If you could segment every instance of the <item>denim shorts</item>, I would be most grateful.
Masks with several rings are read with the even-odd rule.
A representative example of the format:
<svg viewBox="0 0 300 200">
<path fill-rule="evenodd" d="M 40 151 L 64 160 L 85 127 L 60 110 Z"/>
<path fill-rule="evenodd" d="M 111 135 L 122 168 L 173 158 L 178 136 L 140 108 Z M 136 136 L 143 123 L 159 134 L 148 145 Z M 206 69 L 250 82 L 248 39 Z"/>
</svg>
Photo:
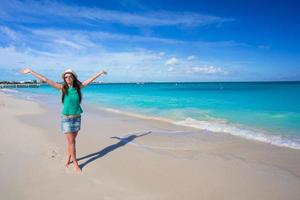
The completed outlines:
<svg viewBox="0 0 300 200">
<path fill-rule="evenodd" d="M 61 131 L 64 133 L 74 133 L 79 131 L 81 127 L 81 117 L 80 115 L 75 117 L 70 117 L 63 115 L 62 114 L 61 121 Z"/>
</svg>

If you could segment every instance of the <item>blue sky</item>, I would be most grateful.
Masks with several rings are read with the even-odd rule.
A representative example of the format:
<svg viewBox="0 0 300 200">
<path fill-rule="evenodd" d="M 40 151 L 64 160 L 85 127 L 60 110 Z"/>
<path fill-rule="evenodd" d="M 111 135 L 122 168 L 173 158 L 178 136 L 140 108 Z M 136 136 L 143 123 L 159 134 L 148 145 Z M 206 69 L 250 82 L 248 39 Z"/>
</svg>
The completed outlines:
<svg viewBox="0 0 300 200">
<path fill-rule="evenodd" d="M 78 72 L 80 79 L 84 79 L 101 69 L 107 70 L 109 74 L 101 80 L 109 82 L 160 81 L 259 81 L 300 80 L 300 15 L 296 12 L 300 11 L 300 4 L 297 0 L 268 1 L 264 0 L 240 1 L 229 0 L 225 1 L 207 0 L 192 1 L 188 0 L 180 1 L 149 1 L 126 0 L 114 1 L 109 0 L 81 1 L 32 1 L 0 0 L 0 80 L 23 80 L 32 79 L 32 76 L 22 76 L 17 73 L 18 68 L 29 67 L 59 82 L 60 74 L 65 68 L 72 68 Z"/>
</svg>

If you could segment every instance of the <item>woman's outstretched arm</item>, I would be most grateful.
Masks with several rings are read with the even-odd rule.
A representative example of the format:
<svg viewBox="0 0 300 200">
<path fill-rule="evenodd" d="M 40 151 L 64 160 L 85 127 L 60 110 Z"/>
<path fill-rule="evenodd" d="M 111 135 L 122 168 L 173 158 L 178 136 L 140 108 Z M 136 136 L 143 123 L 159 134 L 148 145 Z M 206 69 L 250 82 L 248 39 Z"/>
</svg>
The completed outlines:
<svg viewBox="0 0 300 200">
<path fill-rule="evenodd" d="M 106 75 L 108 73 L 105 71 L 101 71 L 99 72 L 90 78 L 86 80 L 82 83 L 82 87 L 85 87 L 100 76 L 102 75 Z"/>
<path fill-rule="evenodd" d="M 20 70 L 20 73 L 25 74 L 31 73 L 32 75 L 45 82 L 51 86 L 57 89 L 61 90 L 62 88 L 62 84 L 57 83 L 47 78 L 40 74 L 39 74 L 36 72 L 28 68 L 27 68 Z"/>
</svg>

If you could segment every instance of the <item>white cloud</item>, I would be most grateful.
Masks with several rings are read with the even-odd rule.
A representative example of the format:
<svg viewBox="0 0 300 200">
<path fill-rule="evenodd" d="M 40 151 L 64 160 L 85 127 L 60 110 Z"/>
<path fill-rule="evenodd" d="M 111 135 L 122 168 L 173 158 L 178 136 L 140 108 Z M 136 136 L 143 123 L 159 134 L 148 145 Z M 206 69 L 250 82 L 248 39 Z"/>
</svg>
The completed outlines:
<svg viewBox="0 0 300 200">
<path fill-rule="evenodd" d="M 195 59 L 197 58 L 193 55 L 189 56 L 188 55 L 187 60 L 190 61 Z"/>
<path fill-rule="evenodd" d="M 169 57 L 169 51 L 174 49 L 178 45 L 189 48 L 191 44 L 205 47 L 222 47 L 239 45 L 233 41 L 210 42 L 198 41 L 186 41 L 174 39 L 116 33 L 102 31 L 98 31 L 97 25 L 91 30 L 80 27 L 80 29 L 72 29 L 53 27 L 47 29 L 49 15 L 56 22 L 61 20 L 62 23 L 81 23 L 80 25 L 87 23 L 93 24 L 97 21 L 102 21 L 124 24 L 130 26 L 161 26 L 201 26 L 207 24 L 220 23 L 222 19 L 190 13 L 157 12 L 139 14 L 115 11 L 69 6 L 58 3 L 30 1 L 7 1 L 9 6 L 5 5 L 0 7 L 0 20 L 7 22 L 7 26 L 0 26 L 0 34 L 6 37 L 0 42 L 5 42 L 5 46 L 0 47 L 0 68 L 12 68 L 31 67 L 38 70 L 51 70 L 62 71 L 65 67 L 70 67 L 80 71 L 95 71 L 103 68 L 109 71 L 110 77 L 134 77 L 135 73 L 141 74 L 147 79 L 150 73 L 153 77 L 176 76 L 173 74 L 187 75 L 184 70 L 187 65 L 194 66 L 202 66 L 193 54 L 188 57 L 180 57 L 176 58 L 174 52 L 170 55 L 174 55 L 174 57 Z M 30 22 L 31 20 L 40 25 L 34 27 L 47 27 L 45 28 L 32 28 L 32 26 L 21 25 L 17 22 Z M 205 69 L 189 68 L 193 70 L 198 73 L 204 73 Z M 177 73 L 158 73 L 161 71 L 175 72 Z M 213 69 L 209 69 L 206 73 L 214 73 Z M 149 45 L 151 50 L 145 50 Z M 219 73 L 216 68 L 215 73 Z"/>
<path fill-rule="evenodd" d="M 11 40 L 14 41 L 18 40 L 17 39 L 17 33 L 11 29 L 5 26 L 1 26 L 0 24 L 0 32 L 1 32 Z"/>
<path fill-rule="evenodd" d="M 118 41 L 132 44 L 134 43 L 142 46 L 143 44 L 138 43 L 165 43 L 166 45 L 179 44 L 184 44 L 184 41 L 181 41 L 170 39 L 151 37 L 147 37 L 122 34 L 108 33 L 110 32 L 94 31 L 69 30 L 45 29 L 26 29 L 27 33 L 28 32 L 26 36 L 22 36 L 27 43 L 39 43 L 33 46 L 46 46 L 49 51 L 62 51 L 66 47 L 72 47 L 79 50 L 88 50 L 99 51 L 99 48 L 102 49 L 104 48 L 103 44 L 106 42 L 113 42 L 117 41 L 119 45 L 120 44 Z M 160 52 L 161 59 L 165 54 L 164 52 Z M 34 38 L 38 38 L 38 40 L 34 40 Z"/>
<path fill-rule="evenodd" d="M 212 66 L 205 66 L 201 67 L 192 67 L 192 72 L 198 73 L 201 74 L 227 74 L 227 72 L 222 69 L 223 68 Z"/>
<path fill-rule="evenodd" d="M 169 72 L 173 71 L 175 69 L 172 67 L 170 67 L 166 70 Z"/>
<path fill-rule="evenodd" d="M 99 47 L 100 47 L 99 43 L 96 43 L 92 41 L 91 34 L 88 32 L 82 31 L 68 30 L 46 29 L 26 29 L 27 33 L 26 37 L 24 37 L 24 41 L 25 39 L 27 43 L 33 43 L 32 39 L 34 38 L 38 38 L 37 44 L 38 42 L 40 46 L 44 44 L 46 44 L 48 48 L 49 47 L 53 46 L 54 48 L 55 49 L 63 49 L 63 46 L 70 47 L 75 49 L 80 50 L 93 47 L 94 48 L 98 46 Z M 57 45 L 62 45 L 58 47 L 60 48 L 57 48 Z"/>
<path fill-rule="evenodd" d="M 181 62 L 176 65 L 171 64 L 164 68 L 165 64 L 164 60 L 161 59 L 159 52 L 145 51 L 146 50 L 132 51 L 112 52 L 108 51 L 92 52 L 81 54 L 79 53 L 81 52 L 69 54 L 68 52 L 54 53 L 47 53 L 40 51 L 29 49 L 18 50 L 12 46 L 10 47 L 0 47 L 0 55 L 1 59 L 0 64 L 0 69 L 19 69 L 25 67 L 29 67 L 41 73 L 54 80 L 60 81 L 60 77 L 59 74 L 66 68 L 72 68 L 78 72 L 80 80 L 84 80 L 92 74 L 99 70 L 105 69 L 110 73 L 104 80 L 119 82 L 128 81 L 153 81 L 158 80 L 163 81 L 178 80 L 186 81 L 196 77 L 200 74 L 205 75 L 217 75 L 221 78 L 228 73 L 223 68 L 207 65 L 202 65 L 196 61 L 192 61 L 187 63 Z M 179 61 L 174 57 L 169 59 L 170 63 L 175 63 Z M 4 80 L 7 78 L 2 74 L 0 74 L 0 80 Z M 12 77 L 11 79 L 17 79 L 21 77 Z M 170 73 L 161 73 L 164 71 Z M 26 78 L 34 78 L 29 76 Z"/>
<path fill-rule="evenodd" d="M 165 62 L 165 65 L 175 65 L 179 63 L 177 58 L 173 57 L 171 58 Z"/>
<path fill-rule="evenodd" d="M 163 57 L 165 54 L 165 52 L 159 52 L 159 56 Z"/>
<path fill-rule="evenodd" d="M 28 29 L 27 27 L 26 31 L 32 34 L 31 39 L 21 33 L 18 33 L 29 40 L 34 42 L 38 35 L 40 42 L 48 41 L 53 44 L 53 40 L 58 40 L 63 38 L 65 40 L 70 41 L 79 45 L 87 47 L 93 47 L 100 46 L 101 42 L 114 41 L 118 41 L 134 43 L 143 43 L 160 44 L 162 43 L 168 45 L 192 45 L 196 47 L 205 48 L 213 48 L 211 49 L 231 47 L 247 46 L 247 44 L 238 43 L 234 41 L 220 41 L 216 42 L 200 41 L 186 41 L 174 39 L 155 37 L 122 34 L 118 33 L 114 33 L 101 31 L 87 31 L 68 29 L 58 30 L 60 29 Z M 192 55 L 186 59 L 191 60 L 196 59 L 196 56 Z M 160 52 L 161 56 L 165 56 L 165 52 Z"/>
<path fill-rule="evenodd" d="M 76 70 L 82 70 L 95 71 L 98 69 L 105 69 L 109 71 L 113 71 L 112 75 L 115 74 L 125 74 L 129 77 L 134 75 L 134 73 L 139 72 L 147 74 L 147 72 L 156 70 L 155 66 L 163 66 L 163 62 L 160 58 L 159 53 L 146 51 L 110 52 L 109 51 L 91 52 L 82 54 L 79 52 L 70 54 L 67 52 L 48 54 L 44 52 L 30 49 L 17 50 L 13 45 L 9 47 L 4 47 L 0 48 L 0 55 L 1 59 L 0 64 L 0 68 L 10 69 L 11 68 L 16 68 L 31 67 L 38 70 L 51 69 L 61 71 L 67 67 L 70 67 Z"/>
<path fill-rule="evenodd" d="M 111 48 L 111 40 L 116 45 L 115 49 L 121 48 L 128 43 L 135 47 L 142 47 L 146 43 L 172 45 L 190 45 L 191 43 L 195 44 L 199 43 L 199 46 L 212 47 L 217 47 L 219 43 L 201 42 L 194 41 L 192 42 L 164 38 L 150 37 L 146 37 L 134 35 L 118 34 L 99 31 L 87 31 L 68 29 L 60 29 L 48 28 L 44 29 L 24 28 L 16 30 L 6 27 L 7 28 L 2 27 L 3 31 L 9 33 L 10 37 L 18 40 L 15 42 L 10 39 L 8 40 L 4 37 L 2 41 L 6 41 L 6 46 L 14 45 L 17 49 L 22 48 L 30 49 L 33 51 L 42 51 L 45 53 L 55 54 L 64 52 L 68 52 L 70 54 L 79 52 L 82 54 L 94 51 L 103 51 L 104 49 Z M 165 56 L 165 52 L 160 52 L 159 55 L 162 60 Z M 226 46 L 227 42 L 220 42 L 219 47 Z M 194 59 L 193 55 L 188 57 L 190 61 Z M 118 41 L 124 42 L 124 44 L 119 42 Z"/>
<path fill-rule="evenodd" d="M 84 46 L 78 44 L 74 42 L 66 40 L 67 39 L 62 38 L 62 39 L 55 40 L 55 42 L 63 45 L 67 45 L 66 46 L 74 48 L 78 50 L 84 49 Z"/>
<path fill-rule="evenodd" d="M 270 49 L 270 46 L 264 45 L 259 45 L 258 48 L 261 49 Z"/>
<path fill-rule="evenodd" d="M 92 8 L 72 5 L 68 5 L 63 3 L 47 1 L 40 2 L 38 1 L 21 1 L 11 0 L 2 2 L 2 5 L 0 9 L 0 13 L 5 13 L 0 15 L 2 19 L 10 21 L 38 21 L 46 23 L 45 16 L 49 16 L 77 22 L 87 24 L 92 22 L 94 23 L 103 22 L 116 23 L 131 26 L 144 27 L 148 26 L 152 27 L 161 26 L 188 26 L 193 27 L 198 26 L 202 26 L 210 24 L 218 24 L 233 21 L 233 18 L 227 18 L 211 15 L 200 14 L 192 12 L 180 12 L 158 11 L 151 11 L 144 13 L 136 13 L 96 8 Z"/>
</svg>

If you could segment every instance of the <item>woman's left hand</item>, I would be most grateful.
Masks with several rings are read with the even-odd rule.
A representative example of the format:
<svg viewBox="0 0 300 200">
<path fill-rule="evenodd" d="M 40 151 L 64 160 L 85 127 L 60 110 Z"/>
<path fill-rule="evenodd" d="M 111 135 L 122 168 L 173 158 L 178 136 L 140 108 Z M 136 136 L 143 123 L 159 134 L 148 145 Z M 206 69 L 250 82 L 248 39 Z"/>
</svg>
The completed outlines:
<svg viewBox="0 0 300 200">
<path fill-rule="evenodd" d="M 22 74 L 26 74 L 31 73 L 32 70 L 28 68 L 23 68 L 25 69 L 21 69 L 19 72 Z"/>
</svg>

